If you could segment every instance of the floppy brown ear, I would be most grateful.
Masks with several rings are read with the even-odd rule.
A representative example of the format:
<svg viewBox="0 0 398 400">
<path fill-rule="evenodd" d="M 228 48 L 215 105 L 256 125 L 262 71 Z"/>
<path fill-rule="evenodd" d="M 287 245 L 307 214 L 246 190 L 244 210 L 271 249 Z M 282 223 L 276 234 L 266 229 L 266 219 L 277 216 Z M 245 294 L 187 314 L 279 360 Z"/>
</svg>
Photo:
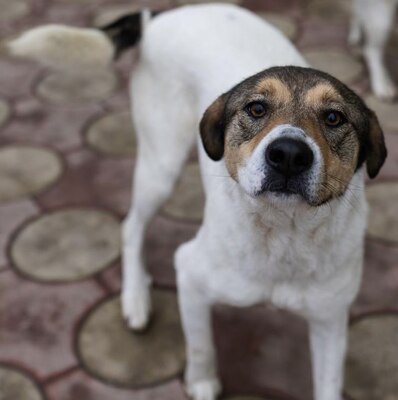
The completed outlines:
<svg viewBox="0 0 398 400">
<path fill-rule="evenodd" d="M 379 172 L 387 156 L 387 150 L 385 145 L 384 136 L 377 117 L 373 111 L 369 109 L 370 115 L 369 124 L 368 145 L 366 163 L 367 171 L 370 178 L 375 178 Z"/>
<path fill-rule="evenodd" d="M 224 94 L 219 97 L 208 107 L 203 116 L 200 123 L 200 133 L 203 145 L 206 152 L 211 159 L 218 162 L 223 156 L 224 152 L 225 120 L 224 112 L 227 96 Z"/>
</svg>

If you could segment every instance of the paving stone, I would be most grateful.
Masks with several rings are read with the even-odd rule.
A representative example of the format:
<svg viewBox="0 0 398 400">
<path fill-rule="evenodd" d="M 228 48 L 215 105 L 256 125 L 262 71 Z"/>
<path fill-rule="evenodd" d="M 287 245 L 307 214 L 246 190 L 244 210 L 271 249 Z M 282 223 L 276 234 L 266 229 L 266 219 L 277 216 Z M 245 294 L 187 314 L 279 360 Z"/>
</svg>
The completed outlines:
<svg viewBox="0 0 398 400">
<path fill-rule="evenodd" d="M 71 375 L 47 387 L 47 392 L 52 399 L 63 400 L 87 400 L 91 399 L 100 400 L 186 400 L 182 385 L 177 379 L 170 382 L 153 387 L 146 388 L 141 390 L 135 390 L 118 388 L 100 381 L 91 377 L 82 371 L 77 371 Z"/>
<path fill-rule="evenodd" d="M 117 83 L 117 79 L 114 73 L 104 70 L 90 71 L 84 73 L 80 72 L 75 74 L 58 72 L 50 74 L 41 81 L 37 87 L 37 93 L 43 98 L 55 104 L 66 104 L 85 103 L 91 101 L 100 101 L 110 96 L 116 88 Z"/>
<path fill-rule="evenodd" d="M 370 212 L 368 226 L 368 234 L 372 237 L 384 240 L 398 244 L 398 215 L 397 211 L 398 197 L 398 183 L 380 183 L 368 186 L 366 193 L 370 206 Z"/>
<path fill-rule="evenodd" d="M 19 112 L 16 118 L 12 118 L 2 130 L 1 137 L 10 142 L 23 144 L 32 143 L 49 147 L 62 151 L 67 151 L 74 149 L 82 144 L 82 137 L 81 132 L 86 125 L 88 120 L 103 112 L 99 104 L 82 104 L 78 107 L 63 107 L 39 104 L 34 102 L 31 98 L 32 101 L 30 105 L 19 107 Z"/>
<path fill-rule="evenodd" d="M 378 100 L 375 96 L 371 95 L 365 99 L 367 104 L 369 108 L 376 112 L 376 114 L 383 128 L 394 131 L 396 133 L 398 133 L 398 103 L 389 103 Z"/>
<path fill-rule="evenodd" d="M 85 367 L 91 374 L 108 382 L 129 387 L 138 387 L 144 385 L 155 384 L 171 378 L 181 373 L 185 362 L 184 349 L 184 342 L 181 329 L 175 293 L 165 291 L 155 290 L 153 294 L 154 313 L 152 322 L 145 333 L 134 333 L 128 329 L 121 315 L 119 296 L 106 301 L 94 310 L 82 325 L 78 340 L 79 353 Z"/>
<path fill-rule="evenodd" d="M 29 14 L 30 9 L 28 1 L 18 0 L 11 0 L 13 1 L 5 0 L 0 0 L 0 7 L 1 11 L 0 16 L 0 22 L 7 21 L 7 22 L 18 19 L 24 17 Z"/>
<path fill-rule="evenodd" d="M 0 100 L 0 126 L 1 126 L 5 123 L 8 118 L 10 114 L 10 110 L 7 102 L 3 100 Z"/>
<path fill-rule="evenodd" d="M 60 176 L 62 172 L 62 162 L 57 154 L 47 149 L 25 146 L 7 146 L 0 149 L 0 203 L 16 199 L 37 193 L 45 189 L 55 182 Z"/>
<path fill-rule="evenodd" d="M 130 112 L 126 112 L 112 113 L 97 120 L 90 126 L 86 134 L 86 141 L 95 149 L 106 154 L 116 156 L 130 156 L 134 155 L 136 146 L 135 134 L 132 123 Z"/>
<path fill-rule="evenodd" d="M 285 15 L 292 15 L 299 16 L 302 12 L 302 0 L 276 0 L 278 1 L 270 0 L 242 0 L 241 6 L 255 12 L 274 12 L 279 13 Z"/>
<path fill-rule="evenodd" d="M 95 206 L 111 209 L 120 214 L 125 215 L 130 207 L 131 199 L 131 189 L 133 165 L 133 160 L 125 158 L 123 159 L 109 158 L 102 157 L 98 154 L 86 149 L 84 150 L 77 150 L 66 157 L 66 169 L 62 179 L 49 190 L 37 197 L 39 204 L 46 208 L 56 208 L 68 206 Z"/>
<path fill-rule="evenodd" d="M 40 66 L 33 63 L 22 62 L 11 59 L 0 58 L 0 93 L 8 98 L 16 98 L 22 95 L 28 94 L 40 70 Z"/>
<path fill-rule="evenodd" d="M 311 368 L 309 356 L 307 327 L 303 320 L 289 313 L 262 306 L 246 308 L 237 308 L 222 306 L 216 306 L 213 320 L 214 334 L 216 344 L 220 374 L 226 395 L 252 393 L 267 399 L 274 393 L 279 393 L 281 399 L 312 399 Z"/>
<path fill-rule="evenodd" d="M 393 315 L 380 315 L 370 316 L 361 320 L 353 325 L 350 330 L 349 345 L 346 368 L 346 378 L 345 391 L 353 400 L 398 400 L 398 314 Z"/>
<path fill-rule="evenodd" d="M 200 174 L 200 169 L 197 163 L 187 164 L 184 170 L 175 191 L 170 199 L 163 208 L 164 214 L 180 219 L 184 219 L 192 221 L 200 221 L 202 218 L 205 199 Z"/>
<path fill-rule="evenodd" d="M 11 248 L 11 256 L 16 268 L 23 273 L 30 277 L 41 281 L 58 282 L 63 282 L 79 280 L 97 273 L 112 263 L 120 255 L 120 224 L 112 215 L 95 209 L 69 209 L 46 214 L 27 225 L 16 237 Z"/>
<path fill-rule="evenodd" d="M 309 0 L 307 7 L 307 13 L 317 15 L 329 21 L 331 19 L 348 19 L 351 14 L 351 2 L 344 0 Z"/>
<path fill-rule="evenodd" d="M 4 266 L 8 262 L 6 254 L 7 246 L 12 234 L 20 224 L 38 214 L 39 210 L 32 201 L 24 199 L 4 204 L 0 204 L 0 222 L 1 220 L 0 229 L 0 266 Z"/>
<path fill-rule="evenodd" d="M 293 18 L 279 14 L 273 13 L 259 13 L 260 18 L 261 17 L 276 27 L 285 34 L 288 38 L 292 40 L 296 37 L 297 33 L 297 25 Z"/>
<path fill-rule="evenodd" d="M 304 52 L 304 56 L 312 67 L 326 72 L 337 78 L 345 83 L 349 84 L 359 77 L 363 71 L 363 67 L 361 63 L 348 53 L 343 50 L 332 48 L 328 49 L 316 50 L 308 50 Z"/>
<path fill-rule="evenodd" d="M 195 4 L 206 3 L 220 3 L 220 1 L 218 0 L 176 0 L 177 5 Z M 239 4 L 243 1 L 241 0 L 224 0 L 221 2 L 226 3 L 235 4 Z"/>
<path fill-rule="evenodd" d="M 377 178 L 379 180 L 398 180 L 398 134 L 391 134 L 386 132 L 384 133 L 386 146 L 388 150 L 388 156 Z"/>
<path fill-rule="evenodd" d="M 248 396 L 236 396 L 232 397 L 227 397 L 222 400 L 272 400 L 269 398 L 258 397 Z"/>
<path fill-rule="evenodd" d="M 334 20 L 329 18 L 326 23 L 324 18 L 316 17 L 309 15 L 306 13 L 301 21 L 300 28 L 300 34 L 295 44 L 301 49 L 322 49 L 326 46 L 329 48 L 347 48 L 348 28 L 347 21 L 339 19 Z"/>
<path fill-rule="evenodd" d="M 32 379 L 26 376 L 26 374 L 20 372 L 13 368 L 0 365 L 0 400 L 43 400 L 44 398 L 37 385 Z"/>
<path fill-rule="evenodd" d="M 28 370 L 34 370 L 38 379 L 42 379 L 70 368 L 78 364 L 72 346 L 75 325 L 84 312 L 103 296 L 103 292 L 95 282 L 89 281 L 72 284 L 45 285 L 32 282 L 18 277 L 10 270 L 1 273 L 0 286 L 1 299 L 0 304 L 0 340 L 1 346 L 0 363 L 5 360 L 14 364 L 24 365 Z"/>
<path fill-rule="evenodd" d="M 359 294 L 352 308 L 352 312 L 356 315 L 386 309 L 392 309 L 397 308 L 398 302 L 398 246 L 394 246 L 367 238 L 365 248 L 365 258 L 364 273 Z"/>
</svg>

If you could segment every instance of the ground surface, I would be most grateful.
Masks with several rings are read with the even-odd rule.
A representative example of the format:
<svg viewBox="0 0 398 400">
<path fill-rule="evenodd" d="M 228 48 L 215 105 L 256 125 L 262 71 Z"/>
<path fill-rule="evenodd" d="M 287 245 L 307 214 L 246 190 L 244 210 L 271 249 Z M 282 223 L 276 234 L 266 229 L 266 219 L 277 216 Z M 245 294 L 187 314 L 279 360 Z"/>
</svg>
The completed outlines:
<svg viewBox="0 0 398 400">
<path fill-rule="evenodd" d="M 181 378 L 184 362 L 184 350 L 176 303 L 172 254 L 178 244 L 193 236 L 199 224 L 203 200 L 195 160 L 190 162 L 175 195 L 152 224 L 147 241 L 147 260 L 154 279 L 155 320 L 146 335 L 135 335 L 127 329 L 121 318 L 118 296 L 120 285 L 120 222 L 128 209 L 135 144 L 128 114 L 127 80 L 133 57 L 130 53 L 118 62 L 114 70 L 79 77 L 57 76 L 33 64 L 0 59 L 0 400 L 185 400 Z M 371 211 L 366 248 L 366 261 L 364 281 L 359 298 L 353 307 L 345 390 L 351 400 L 398 400 L 398 105 L 383 105 L 369 95 L 366 71 L 358 55 L 346 47 L 348 19 L 344 1 L 254 0 L 236 1 L 267 17 L 289 35 L 314 66 L 330 71 L 361 93 L 378 113 L 385 130 L 390 155 L 380 177 L 368 186 Z M 243 310 L 220 307 L 215 312 L 214 324 L 222 379 L 225 387 L 224 399 L 234 400 L 305 400 L 310 398 L 311 388 L 306 328 L 303 322 L 291 315 L 266 308 Z M 83 26 L 105 23 L 121 13 L 146 5 L 158 9 L 173 7 L 186 2 L 177 0 L 118 1 L 92 0 L 0 0 L 0 31 L 2 39 L 13 36 L 25 28 L 46 22 L 60 22 Z M 388 64 L 398 81 L 398 37 L 395 33 L 388 50 Z"/>
</svg>

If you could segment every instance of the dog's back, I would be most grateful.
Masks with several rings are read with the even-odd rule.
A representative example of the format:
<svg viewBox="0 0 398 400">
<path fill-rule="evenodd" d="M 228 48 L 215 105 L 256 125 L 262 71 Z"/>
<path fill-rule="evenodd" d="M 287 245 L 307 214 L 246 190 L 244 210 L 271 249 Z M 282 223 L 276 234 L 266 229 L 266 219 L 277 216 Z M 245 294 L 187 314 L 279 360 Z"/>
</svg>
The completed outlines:
<svg viewBox="0 0 398 400">
<path fill-rule="evenodd" d="M 280 31 L 253 14 L 237 6 L 222 4 L 186 6 L 155 17 L 147 25 L 141 44 L 140 61 L 147 70 L 158 78 L 166 80 L 167 76 L 175 86 L 177 80 L 193 93 L 200 93 L 200 98 L 196 99 L 198 108 L 198 118 L 210 102 L 223 92 L 228 90 L 238 82 L 266 68 L 277 65 L 293 65 L 306 66 L 305 61 L 290 42 Z"/>
</svg>

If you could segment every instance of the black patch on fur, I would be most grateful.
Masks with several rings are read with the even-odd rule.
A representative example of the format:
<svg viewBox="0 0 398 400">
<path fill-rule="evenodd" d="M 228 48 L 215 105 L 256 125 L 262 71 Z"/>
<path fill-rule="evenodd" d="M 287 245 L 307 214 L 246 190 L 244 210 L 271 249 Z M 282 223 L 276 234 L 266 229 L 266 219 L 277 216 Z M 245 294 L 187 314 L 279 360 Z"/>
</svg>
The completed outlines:
<svg viewBox="0 0 398 400">
<path fill-rule="evenodd" d="M 114 45 L 115 49 L 115 60 L 126 50 L 131 47 L 134 47 L 138 43 L 141 38 L 142 32 L 142 12 L 137 12 L 139 13 L 130 14 L 120 18 L 110 24 L 100 28 L 110 39 Z M 156 11 L 151 13 L 152 17 L 154 17 L 161 13 Z"/>
</svg>

